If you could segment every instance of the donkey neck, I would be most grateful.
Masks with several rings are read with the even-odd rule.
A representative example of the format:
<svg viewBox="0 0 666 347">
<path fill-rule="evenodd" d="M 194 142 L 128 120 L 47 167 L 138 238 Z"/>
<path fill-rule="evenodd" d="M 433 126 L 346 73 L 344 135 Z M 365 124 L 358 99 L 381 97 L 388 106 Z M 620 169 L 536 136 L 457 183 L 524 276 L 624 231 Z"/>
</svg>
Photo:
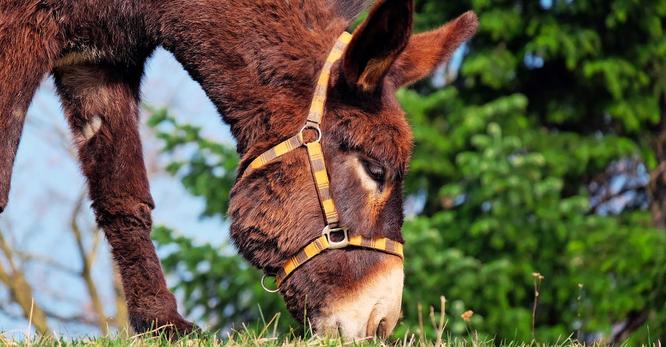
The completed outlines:
<svg viewBox="0 0 666 347">
<path fill-rule="evenodd" d="M 303 124 L 316 82 L 316 78 L 330 49 L 338 36 L 348 26 L 348 21 L 336 15 L 325 0 L 286 1 L 282 0 L 192 1 L 174 0 L 170 6 L 156 6 L 160 21 L 156 24 L 159 40 L 165 48 L 172 52 L 194 79 L 200 83 L 229 125 L 237 141 L 237 150 L 242 155 L 252 148 L 259 152 L 296 132 Z"/>
</svg>

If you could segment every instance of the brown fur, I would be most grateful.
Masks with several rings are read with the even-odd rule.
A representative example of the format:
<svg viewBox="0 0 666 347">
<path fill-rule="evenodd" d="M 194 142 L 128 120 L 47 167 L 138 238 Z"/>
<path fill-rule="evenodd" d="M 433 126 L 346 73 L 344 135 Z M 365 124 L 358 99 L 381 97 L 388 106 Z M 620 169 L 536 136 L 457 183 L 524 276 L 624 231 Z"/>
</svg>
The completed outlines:
<svg viewBox="0 0 666 347">
<path fill-rule="evenodd" d="M 145 172 L 137 128 L 140 79 L 146 59 L 159 44 L 171 51 L 217 106 L 236 139 L 242 160 L 240 173 L 255 156 L 297 132 L 304 122 L 317 75 L 334 41 L 362 6 L 363 0 L 239 0 L 235 1 L 203 0 L 130 1 L 120 0 L 0 0 L 0 211 L 6 206 L 12 167 L 26 109 L 43 74 L 53 73 L 77 147 L 83 172 L 89 180 L 91 196 L 98 223 L 104 230 L 121 272 L 133 326 L 141 332 L 152 325 L 171 323 L 173 332 L 189 331 L 193 326 L 178 315 L 173 295 L 168 291 L 150 238 L 152 201 Z M 343 60 L 333 68 L 326 115 L 322 124 L 324 153 L 331 178 L 332 195 L 341 214 L 341 223 L 355 232 L 370 237 L 379 235 L 400 241 L 402 220 L 402 184 L 412 145 L 410 128 L 393 94 L 399 86 L 425 76 L 476 29 L 476 18 L 469 14 L 433 34 L 419 35 L 410 41 L 412 0 L 378 0 L 367 21 L 359 27 Z M 304 150 L 297 150 L 239 180 L 233 189 L 229 212 L 232 236 L 241 253 L 254 265 L 272 273 L 289 257 L 321 233 L 324 223 Z M 292 313 L 299 319 L 305 308 L 313 320 L 324 307 L 321 298 L 335 298 L 343 291 L 361 285 L 363 280 L 386 255 L 368 250 L 349 249 L 326 252 L 301 267 L 280 288 Z M 375 197 L 369 199 L 353 163 L 360 159 L 376 161 L 386 170 L 386 177 Z M 429 49 L 429 43 L 443 49 Z"/>
</svg>

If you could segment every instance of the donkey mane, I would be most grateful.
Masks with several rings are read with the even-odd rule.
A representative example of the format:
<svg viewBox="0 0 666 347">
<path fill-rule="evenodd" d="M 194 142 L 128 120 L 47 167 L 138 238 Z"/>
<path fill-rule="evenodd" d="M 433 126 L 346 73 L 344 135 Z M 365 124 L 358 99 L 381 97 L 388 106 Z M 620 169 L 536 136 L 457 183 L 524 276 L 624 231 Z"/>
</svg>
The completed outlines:
<svg viewBox="0 0 666 347">
<path fill-rule="evenodd" d="M 190 28 L 191 37 L 182 37 L 183 30 L 179 27 L 172 32 L 163 32 L 162 44 L 171 51 L 197 81 L 208 91 L 223 117 L 237 140 L 237 150 L 242 157 L 252 157 L 297 131 L 305 117 L 317 76 L 329 51 L 337 37 L 366 6 L 366 0 L 253 1 L 239 0 L 230 3 L 222 2 L 215 5 L 222 12 L 232 12 L 235 16 L 233 22 L 220 24 L 225 29 L 212 32 L 208 29 L 220 19 L 204 14 L 190 14 L 183 16 L 178 9 L 173 13 L 164 13 L 159 20 L 168 22 L 173 18 L 177 18 Z M 225 74 L 224 81 L 217 80 L 209 82 L 206 78 L 217 73 Z M 221 69 L 216 71 L 207 71 L 209 66 Z M 194 47 L 184 46 L 183 42 L 193 43 Z M 196 57 L 196 65 L 189 63 Z"/>
</svg>

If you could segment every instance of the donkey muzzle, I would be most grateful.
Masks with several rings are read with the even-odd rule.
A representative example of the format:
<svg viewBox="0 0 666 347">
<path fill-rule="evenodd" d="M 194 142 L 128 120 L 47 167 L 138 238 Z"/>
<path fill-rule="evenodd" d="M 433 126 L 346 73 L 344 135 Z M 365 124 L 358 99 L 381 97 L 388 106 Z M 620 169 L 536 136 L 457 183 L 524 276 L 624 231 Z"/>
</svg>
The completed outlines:
<svg viewBox="0 0 666 347">
<path fill-rule="evenodd" d="M 376 270 L 365 278 L 362 283 L 356 285 L 351 289 L 342 288 L 342 292 L 322 310 L 321 314 L 314 323 L 314 327 L 317 333 L 330 336 L 340 336 L 346 339 L 361 339 L 371 337 L 385 338 L 389 336 L 397 324 L 400 315 L 404 275 L 402 258 L 386 255 Z"/>
</svg>

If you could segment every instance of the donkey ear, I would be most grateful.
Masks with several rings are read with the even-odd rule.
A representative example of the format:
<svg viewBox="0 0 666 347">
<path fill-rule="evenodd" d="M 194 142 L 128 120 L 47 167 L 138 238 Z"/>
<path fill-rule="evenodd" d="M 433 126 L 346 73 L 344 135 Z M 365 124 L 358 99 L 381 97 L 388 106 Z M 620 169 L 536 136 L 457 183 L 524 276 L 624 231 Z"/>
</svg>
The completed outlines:
<svg viewBox="0 0 666 347">
<path fill-rule="evenodd" d="M 366 20 L 356 29 L 345 53 L 342 63 L 342 72 L 347 83 L 354 89 L 370 94 L 379 88 L 392 65 L 405 48 L 411 35 L 413 8 L 413 0 L 379 0 L 371 10 Z"/>
<path fill-rule="evenodd" d="M 476 32 L 478 25 L 478 20 L 476 15 L 473 11 L 469 11 L 439 28 L 432 31 L 415 35 L 411 38 L 407 47 L 393 66 L 390 73 L 392 78 L 397 86 L 407 85 L 415 82 L 431 74 L 437 66 L 446 61 L 448 61 L 456 49 L 464 42 L 471 38 Z"/>
</svg>

